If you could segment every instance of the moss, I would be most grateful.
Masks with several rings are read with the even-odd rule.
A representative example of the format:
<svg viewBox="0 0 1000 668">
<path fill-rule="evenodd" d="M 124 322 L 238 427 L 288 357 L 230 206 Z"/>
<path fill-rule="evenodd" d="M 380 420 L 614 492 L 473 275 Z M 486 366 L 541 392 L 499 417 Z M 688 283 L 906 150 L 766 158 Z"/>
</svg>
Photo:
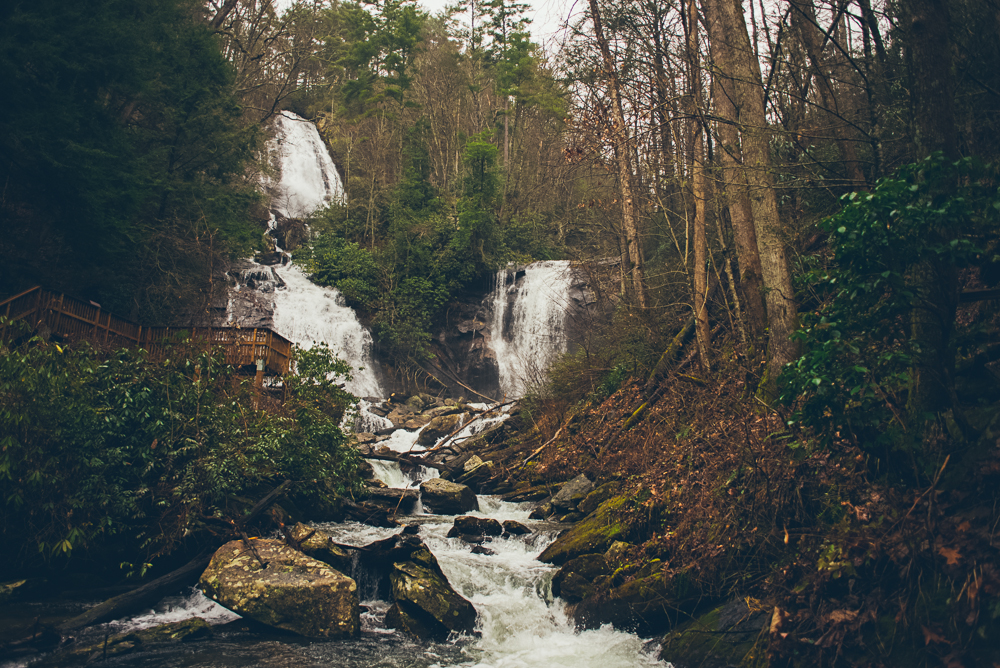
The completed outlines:
<svg viewBox="0 0 1000 668">
<path fill-rule="evenodd" d="M 539 556 L 539 560 L 547 563 L 562 564 L 575 557 L 590 553 L 604 553 L 615 541 L 624 540 L 628 537 L 629 527 L 620 517 L 620 513 L 627 500 L 623 495 L 605 501 L 593 513 L 557 539 Z"/>
<path fill-rule="evenodd" d="M 661 658 L 672 663 L 677 668 L 696 666 L 703 668 L 720 668 L 732 666 L 755 666 L 766 660 L 766 629 L 770 614 L 766 611 L 749 609 L 743 600 L 734 600 L 719 606 L 677 628 L 666 635 L 661 642 Z"/>
</svg>

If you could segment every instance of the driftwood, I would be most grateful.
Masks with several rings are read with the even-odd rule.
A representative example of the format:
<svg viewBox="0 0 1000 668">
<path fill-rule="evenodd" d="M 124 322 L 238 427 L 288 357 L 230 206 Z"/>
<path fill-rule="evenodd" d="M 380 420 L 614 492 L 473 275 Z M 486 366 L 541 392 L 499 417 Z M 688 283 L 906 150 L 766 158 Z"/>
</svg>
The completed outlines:
<svg viewBox="0 0 1000 668">
<path fill-rule="evenodd" d="M 516 403 L 516 399 L 508 402 L 493 405 L 492 407 L 482 410 L 466 423 L 461 425 L 449 434 L 438 444 L 427 451 L 432 452 L 445 448 L 455 436 L 469 425 L 499 409 Z M 469 436 L 466 440 L 473 438 L 480 434 L 474 434 Z"/>
<path fill-rule="evenodd" d="M 138 588 L 107 600 L 58 626 L 57 630 L 64 635 L 88 626 L 105 622 L 151 607 L 165 596 L 175 592 L 184 587 L 195 583 L 210 561 L 213 552 L 205 551 L 177 570 L 154 580 Z"/>
<path fill-rule="evenodd" d="M 125 616 L 152 606 L 164 597 L 195 583 L 208 565 L 214 550 L 206 550 L 186 564 L 172 572 L 151 581 L 135 589 L 109 599 L 58 626 L 57 630 L 64 635 L 88 626 L 101 623 Z M 252 521 L 269 508 L 292 484 L 291 480 L 286 480 L 262 499 L 238 522 L 229 523 L 234 534 L 248 541 L 242 526 Z"/>
<path fill-rule="evenodd" d="M 394 461 L 446 471 L 452 471 L 454 467 L 441 463 L 436 463 L 413 456 L 409 456 L 404 454 L 399 455 L 377 454 L 365 454 L 361 455 L 366 459 L 373 459 L 383 461 Z"/>
</svg>

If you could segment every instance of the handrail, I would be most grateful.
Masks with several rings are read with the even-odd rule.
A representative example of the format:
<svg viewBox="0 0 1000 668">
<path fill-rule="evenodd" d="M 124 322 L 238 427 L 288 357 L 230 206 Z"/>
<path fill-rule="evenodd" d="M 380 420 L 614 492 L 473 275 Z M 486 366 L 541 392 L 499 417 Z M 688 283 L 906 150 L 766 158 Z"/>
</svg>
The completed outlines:
<svg viewBox="0 0 1000 668">
<path fill-rule="evenodd" d="M 36 286 L 0 302 L 0 314 L 11 320 L 26 320 L 33 330 L 44 329 L 49 333 L 71 340 L 87 340 L 101 346 L 144 347 L 153 359 L 162 359 L 167 353 L 167 348 L 179 334 L 189 333 L 191 339 L 200 340 L 209 345 L 220 345 L 224 349 L 226 362 L 235 366 L 255 365 L 258 359 L 264 359 L 266 371 L 281 376 L 290 370 L 291 342 L 269 328 L 246 329 L 235 327 L 154 327 L 143 326 L 105 311 L 98 304 L 89 303 Z M 0 340 L 6 340 L 11 333 L 9 323 L 0 326 Z"/>
</svg>

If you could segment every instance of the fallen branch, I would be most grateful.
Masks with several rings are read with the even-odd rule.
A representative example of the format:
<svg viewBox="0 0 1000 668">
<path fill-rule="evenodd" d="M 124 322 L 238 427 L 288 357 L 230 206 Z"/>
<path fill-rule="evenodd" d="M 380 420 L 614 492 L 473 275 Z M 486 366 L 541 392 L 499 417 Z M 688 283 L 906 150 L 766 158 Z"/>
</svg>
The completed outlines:
<svg viewBox="0 0 1000 668">
<path fill-rule="evenodd" d="M 371 454 L 362 456 L 367 459 L 373 459 L 381 461 L 391 461 L 407 463 L 414 465 L 423 466 L 440 470 L 452 471 L 454 468 L 445 464 L 433 462 L 416 457 L 404 455 Z"/>
<path fill-rule="evenodd" d="M 64 635 L 85 627 L 119 618 L 153 606 L 164 597 L 186 586 L 194 584 L 208 565 L 214 551 L 205 551 L 180 568 L 135 589 L 107 600 L 58 626 L 57 630 Z"/>
<path fill-rule="evenodd" d="M 534 451 L 520 464 L 519 468 L 522 468 L 541 453 L 543 449 L 553 442 L 558 439 L 569 423 L 569 419 L 564 425 L 559 428 L 553 437 L 544 443 Z"/>
<path fill-rule="evenodd" d="M 109 599 L 58 626 L 57 630 L 63 635 L 88 626 L 101 623 L 126 616 L 152 606 L 164 597 L 195 583 L 208 565 L 214 550 L 201 553 L 188 563 L 174 571 L 149 582 L 135 589 Z M 252 521 L 265 511 L 292 485 L 292 481 L 286 480 L 262 499 L 238 522 L 232 522 L 230 526 L 249 544 L 243 526 Z"/>
<path fill-rule="evenodd" d="M 487 409 L 481 411 L 467 423 L 461 425 L 450 433 L 439 443 L 432 448 L 427 451 L 432 452 L 440 449 L 446 446 L 450 440 L 468 426 L 477 420 L 489 415 L 494 411 L 516 403 L 516 399 L 502 404 L 497 404 Z M 479 434 L 471 434 L 468 438 L 478 435 Z"/>
</svg>

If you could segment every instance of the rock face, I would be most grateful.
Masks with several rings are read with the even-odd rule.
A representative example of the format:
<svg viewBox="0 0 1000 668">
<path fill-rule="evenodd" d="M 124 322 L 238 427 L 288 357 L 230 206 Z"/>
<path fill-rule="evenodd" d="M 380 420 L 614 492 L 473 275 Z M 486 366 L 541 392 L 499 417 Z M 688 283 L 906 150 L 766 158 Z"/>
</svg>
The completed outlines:
<svg viewBox="0 0 1000 668">
<path fill-rule="evenodd" d="M 355 582 L 327 565 L 291 548 L 277 540 L 256 540 L 251 543 L 267 567 L 262 567 L 256 556 L 240 541 L 230 541 L 216 552 L 200 581 L 200 586 L 206 594 L 234 612 L 262 623 L 304 636 L 330 638 L 355 636 L 360 630 L 358 593 Z"/>
<path fill-rule="evenodd" d="M 467 486 L 436 478 L 424 482 L 420 486 L 422 497 L 422 502 L 436 513 L 441 514 L 454 515 L 479 509 L 475 493 Z"/>
</svg>

